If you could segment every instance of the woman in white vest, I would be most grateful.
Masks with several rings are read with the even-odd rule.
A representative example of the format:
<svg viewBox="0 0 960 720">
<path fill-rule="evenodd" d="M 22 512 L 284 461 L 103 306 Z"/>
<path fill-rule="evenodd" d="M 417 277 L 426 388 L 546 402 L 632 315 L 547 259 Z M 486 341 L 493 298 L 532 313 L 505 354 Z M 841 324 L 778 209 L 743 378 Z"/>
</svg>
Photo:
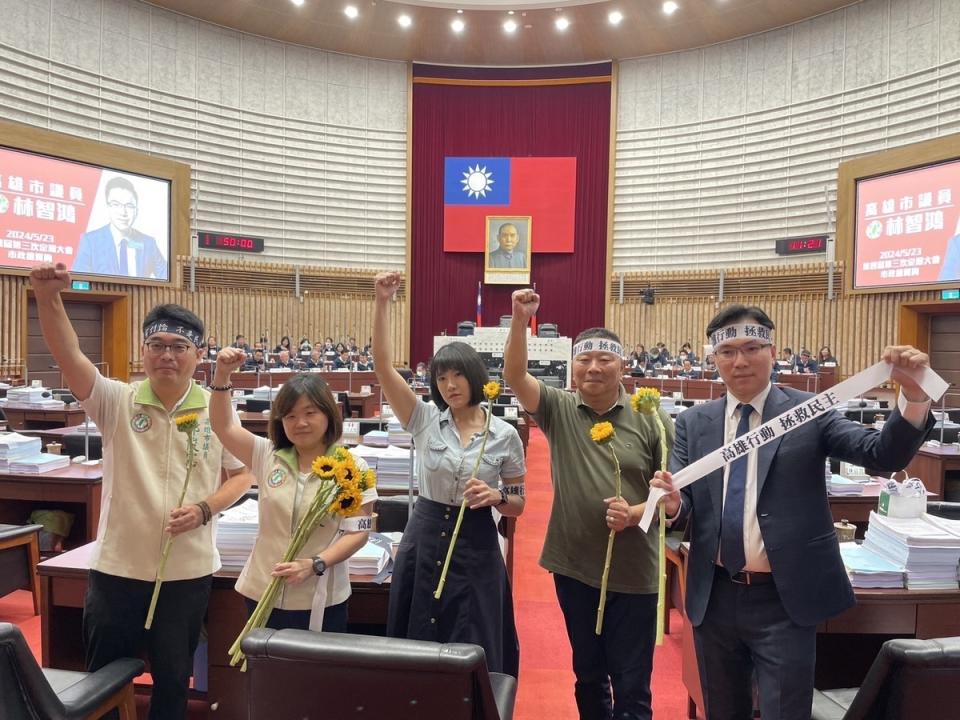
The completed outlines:
<svg viewBox="0 0 960 720">
<path fill-rule="evenodd" d="M 285 577 L 286 584 L 266 626 L 277 629 L 292 628 L 347 632 L 347 600 L 351 592 L 346 560 L 366 544 L 376 489 L 364 490 L 362 512 L 359 517 L 325 520 L 313 533 L 296 560 L 280 562 L 301 519 L 314 498 L 320 481 L 311 475 L 311 464 L 316 457 L 331 454 L 342 433 L 342 418 L 327 383 L 316 374 L 299 374 L 285 382 L 271 406 L 267 438 L 259 437 L 234 422 L 230 399 L 230 374 L 244 362 L 244 351 L 228 348 L 220 352 L 211 389 L 210 416 L 213 429 L 225 447 L 253 471 L 259 487 L 259 529 L 254 548 L 235 586 L 244 598 L 251 613 L 273 577 Z M 362 458 L 355 457 L 360 471 L 368 469 Z"/>
</svg>

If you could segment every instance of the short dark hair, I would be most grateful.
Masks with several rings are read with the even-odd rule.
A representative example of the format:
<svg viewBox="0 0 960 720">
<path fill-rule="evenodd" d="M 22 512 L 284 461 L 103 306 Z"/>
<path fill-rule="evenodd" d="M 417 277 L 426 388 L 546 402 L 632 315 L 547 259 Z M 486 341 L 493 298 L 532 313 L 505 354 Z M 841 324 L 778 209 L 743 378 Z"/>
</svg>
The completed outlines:
<svg viewBox="0 0 960 720">
<path fill-rule="evenodd" d="M 125 190 L 132 194 L 136 203 L 139 203 L 137 192 L 132 182 L 125 177 L 119 176 L 111 178 L 106 184 L 104 191 L 104 198 L 108 199 L 111 192 L 116 189 Z"/>
<path fill-rule="evenodd" d="M 593 327 L 585 330 L 578 334 L 573 343 L 575 345 L 583 340 L 594 338 L 600 338 L 614 341 L 622 346 L 622 343 L 618 335 L 609 329 L 602 327 Z"/>
<path fill-rule="evenodd" d="M 271 406 L 268 424 L 268 435 L 276 450 L 294 446 L 283 429 L 283 417 L 292 410 L 301 397 L 305 397 L 325 414 L 328 420 L 328 427 L 323 439 L 328 448 L 341 438 L 343 423 L 339 407 L 327 384 L 319 375 L 311 373 L 296 374 L 284 382 Z"/>
<path fill-rule="evenodd" d="M 469 406 L 478 405 L 484 398 L 483 387 L 489 380 L 488 370 L 478 352 L 471 346 L 459 341 L 455 341 L 443 346 L 432 358 L 429 369 L 431 398 L 435 405 L 442 410 L 446 410 L 449 405 L 444 401 L 437 385 L 437 377 L 450 369 L 459 372 L 467 378 L 470 388 Z"/>
<path fill-rule="evenodd" d="M 142 325 L 142 331 L 146 331 L 148 327 L 159 321 L 172 321 L 178 324 L 187 326 L 194 330 L 199 338 L 203 338 L 206 334 L 204 324 L 196 314 L 181 305 L 172 303 L 154 306 L 145 316 Z"/>
<path fill-rule="evenodd" d="M 752 320 L 764 327 L 774 331 L 775 326 L 764 310 L 756 306 L 747 306 L 740 304 L 733 304 L 720 311 L 709 323 L 706 330 L 706 335 L 708 339 L 719 329 L 732 323 L 746 319 Z"/>
</svg>

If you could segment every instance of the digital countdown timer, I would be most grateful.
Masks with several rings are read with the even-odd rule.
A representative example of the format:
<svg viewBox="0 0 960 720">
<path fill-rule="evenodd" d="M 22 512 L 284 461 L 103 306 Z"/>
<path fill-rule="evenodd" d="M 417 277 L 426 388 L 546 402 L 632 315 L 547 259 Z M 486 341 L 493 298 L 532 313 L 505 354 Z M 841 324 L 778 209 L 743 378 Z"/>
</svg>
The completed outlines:
<svg viewBox="0 0 960 720">
<path fill-rule="evenodd" d="M 819 253 L 825 253 L 827 248 L 828 236 L 824 235 L 818 235 L 816 236 L 806 236 L 780 239 L 776 240 L 776 246 L 775 250 L 778 255 L 785 256 Z"/>
<path fill-rule="evenodd" d="M 198 232 L 198 245 L 200 249 L 223 250 L 240 252 L 259 253 L 264 251 L 264 239 L 250 237 L 209 232 Z"/>
</svg>

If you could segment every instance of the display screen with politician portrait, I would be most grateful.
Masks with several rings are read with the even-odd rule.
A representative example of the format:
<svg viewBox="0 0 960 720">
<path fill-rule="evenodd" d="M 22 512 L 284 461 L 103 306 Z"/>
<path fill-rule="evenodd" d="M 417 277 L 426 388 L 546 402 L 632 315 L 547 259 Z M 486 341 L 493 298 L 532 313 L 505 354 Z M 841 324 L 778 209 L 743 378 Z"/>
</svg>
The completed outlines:
<svg viewBox="0 0 960 720">
<path fill-rule="evenodd" d="M 74 273 L 134 279 L 168 280 L 170 276 L 171 234 L 170 226 L 171 181 L 13 149 L 0 148 L 0 266 L 26 268 L 45 262 L 62 262 Z"/>
<path fill-rule="evenodd" d="M 956 206 L 960 196 L 960 159 L 859 180 L 856 184 L 856 218 L 854 236 L 854 289 L 884 288 L 960 281 L 960 212 Z"/>
</svg>

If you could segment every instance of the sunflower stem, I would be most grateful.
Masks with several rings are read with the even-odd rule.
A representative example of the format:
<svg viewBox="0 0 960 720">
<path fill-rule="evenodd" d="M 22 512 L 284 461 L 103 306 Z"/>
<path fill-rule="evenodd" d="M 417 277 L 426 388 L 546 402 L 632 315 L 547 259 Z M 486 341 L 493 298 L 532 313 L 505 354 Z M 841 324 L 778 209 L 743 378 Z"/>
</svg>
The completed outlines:
<svg viewBox="0 0 960 720">
<path fill-rule="evenodd" d="M 609 573 L 612 560 L 612 554 L 616 531 L 611 529 L 609 533 L 604 565 L 601 582 L 600 597 L 597 612 L 597 618 L 595 628 L 595 634 L 599 636 L 602 630 Z M 621 499 L 621 471 L 618 459 L 614 449 L 611 444 L 610 448 L 615 468 L 615 477 L 616 499 Z"/>
</svg>

